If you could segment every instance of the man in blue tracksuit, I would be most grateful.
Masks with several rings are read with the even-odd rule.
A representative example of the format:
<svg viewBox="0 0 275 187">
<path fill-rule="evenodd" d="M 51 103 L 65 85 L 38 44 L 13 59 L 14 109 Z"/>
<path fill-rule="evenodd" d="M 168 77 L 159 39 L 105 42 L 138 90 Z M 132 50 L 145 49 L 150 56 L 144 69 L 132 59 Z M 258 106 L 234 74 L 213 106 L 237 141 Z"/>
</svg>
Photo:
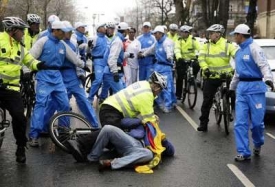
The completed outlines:
<svg viewBox="0 0 275 187">
<path fill-rule="evenodd" d="M 154 71 L 155 71 L 161 74 L 167 78 L 167 89 L 162 91 L 161 93 L 156 100 L 157 103 L 164 113 L 170 113 L 173 108 L 176 103 L 176 99 L 174 89 L 174 84 L 172 72 L 173 65 L 174 47 L 173 41 L 172 41 L 168 38 L 164 32 L 164 30 L 163 26 L 158 26 L 154 29 L 153 33 L 157 41 L 154 46 L 145 51 L 144 51 L 142 55 L 146 57 L 147 56 L 151 54 L 154 54 L 156 59 L 156 63 L 154 65 Z"/>
<path fill-rule="evenodd" d="M 115 93 L 119 91 L 124 88 L 123 85 L 121 78 L 123 75 L 123 62 L 124 58 L 130 57 L 130 53 L 124 53 L 123 42 L 124 41 L 127 34 L 128 26 L 128 24 L 124 22 L 120 22 L 117 27 L 117 32 L 115 36 L 109 42 L 106 49 L 104 56 L 104 60 L 107 62 L 108 66 L 105 66 L 103 78 L 103 82 L 104 88 L 100 97 L 103 100 L 107 98 L 107 89 L 108 91 L 111 86 L 113 93 Z"/>
<path fill-rule="evenodd" d="M 75 30 L 71 37 L 71 41 L 75 44 L 77 45 L 77 53 L 83 61 L 86 61 L 86 50 L 88 42 L 87 38 L 85 35 L 85 29 L 87 26 L 87 25 L 81 22 L 76 22 L 74 26 L 75 26 Z M 77 68 L 77 74 L 80 79 L 81 79 L 83 86 L 85 83 L 86 74 L 84 70 L 80 68 Z"/>
<path fill-rule="evenodd" d="M 104 54 L 107 47 L 108 40 L 106 36 L 105 35 L 106 31 L 105 24 L 99 24 L 96 29 L 97 33 L 98 34 L 90 39 L 93 43 L 93 46 L 91 50 L 91 54 L 93 62 L 93 66 L 95 75 L 95 80 L 92 82 L 91 87 L 89 94 L 88 99 L 91 103 L 93 103 L 94 97 L 96 94 L 102 83 L 103 79 L 103 75 L 104 69 L 107 65 L 107 61 L 105 60 L 104 59 Z"/>
<path fill-rule="evenodd" d="M 74 96 L 77 104 L 80 110 L 91 124 L 93 128 L 98 128 L 98 121 L 95 112 L 93 108 L 88 101 L 86 97 L 85 91 L 83 87 L 82 83 L 78 76 L 76 72 L 76 66 L 66 59 L 65 60 L 65 61 L 61 69 L 62 69 L 61 72 L 65 86 L 67 89 L 68 97 L 70 100 L 73 94 Z M 72 27 L 70 23 L 67 21 L 63 21 L 64 25 L 65 24 L 66 28 L 70 29 L 70 31 L 65 33 L 64 43 L 65 42 L 75 53 L 77 49 L 77 46 L 70 40 L 71 36 Z"/>
<path fill-rule="evenodd" d="M 266 102 L 265 95 L 267 84 L 274 91 L 273 78 L 268 62 L 262 49 L 254 42 L 250 35 L 250 28 L 244 24 L 239 24 L 233 32 L 235 40 L 240 47 L 235 55 L 236 67 L 235 73 L 230 86 L 230 90 L 236 90 L 236 119 L 234 128 L 236 145 L 238 154 L 235 158 L 235 161 L 251 160 L 251 152 L 249 148 L 249 140 L 248 133 L 250 123 L 251 125 L 252 136 L 254 147 L 253 152 L 255 156 L 260 156 L 261 147 L 264 143 L 264 119 Z"/>
<path fill-rule="evenodd" d="M 148 79 L 154 70 L 153 65 L 154 59 L 154 55 L 149 55 L 144 58 L 140 58 L 139 61 L 139 80 L 148 80 Z M 139 40 L 141 44 L 141 52 L 144 51 L 155 44 L 155 39 L 153 35 L 151 33 L 151 26 L 150 22 L 144 22 L 143 25 L 143 29 L 142 27 L 143 34 L 137 37 L 137 40 Z"/>
<path fill-rule="evenodd" d="M 70 110 L 68 97 L 66 89 L 63 82 L 62 76 L 59 70 L 55 70 L 53 69 L 58 69 L 64 64 L 65 58 L 72 62 L 77 66 L 83 68 L 85 67 L 85 63 L 78 58 L 75 53 L 68 46 L 59 40 L 64 39 L 64 35 L 68 30 L 64 24 L 60 21 L 54 21 L 52 24 L 52 30 L 51 34 L 43 37 L 36 42 L 33 46 L 30 52 L 35 58 L 45 62 L 48 67 L 52 68 L 52 70 L 45 70 L 41 71 L 36 74 L 37 85 L 36 90 L 36 101 L 32 116 L 29 136 L 31 141 L 30 140 L 30 145 L 35 147 L 39 145 L 38 140 L 40 133 L 43 129 L 44 125 L 44 120 L 45 108 L 49 99 L 52 98 L 56 102 L 58 111 L 68 111 Z"/>
<path fill-rule="evenodd" d="M 55 15 L 52 15 L 48 17 L 48 25 L 47 29 L 39 33 L 37 40 L 45 36 L 46 36 L 51 33 L 51 26 L 54 21 L 60 21 L 59 17 Z"/>
</svg>

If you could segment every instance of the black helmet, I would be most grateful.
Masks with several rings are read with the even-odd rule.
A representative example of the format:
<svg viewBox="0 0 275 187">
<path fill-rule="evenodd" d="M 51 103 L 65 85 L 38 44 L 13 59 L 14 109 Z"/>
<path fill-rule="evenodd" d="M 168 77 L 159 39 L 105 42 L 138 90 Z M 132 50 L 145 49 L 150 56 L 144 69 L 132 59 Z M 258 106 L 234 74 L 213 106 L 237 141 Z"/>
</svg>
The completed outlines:
<svg viewBox="0 0 275 187">
<path fill-rule="evenodd" d="M 4 28 L 10 30 L 8 29 L 17 28 L 22 29 L 30 27 L 20 18 L 16 17 L 5 17 L 2 21 Z"/>
<path fill-rule="evenodd" d="M 151 74 L 151 75 L 149 79 L 150 82 L 157 84 L 163 89 L 166 89 L 167 87 L 167 81 L 166 77 L 165 77 L 159 73 L 155 71 Z"/>
</svg>

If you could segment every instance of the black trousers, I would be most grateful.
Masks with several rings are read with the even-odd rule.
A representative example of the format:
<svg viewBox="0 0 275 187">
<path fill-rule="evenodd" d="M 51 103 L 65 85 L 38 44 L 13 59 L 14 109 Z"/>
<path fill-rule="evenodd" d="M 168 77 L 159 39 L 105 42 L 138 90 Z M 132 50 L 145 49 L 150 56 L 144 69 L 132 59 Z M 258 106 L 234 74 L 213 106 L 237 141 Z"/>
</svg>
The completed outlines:
<svg viewBox="0 0 275 187">
<path fill-rule="evenodd" d="M 105 125 L 111 125 L 115 126 L 119 128 L 121 128 L 121 121 L 124 117 L 122 113 L 115 108 L 111 106 L 106 104 L 102 104 L 101 108 L 100 106 L 99 117 L 102 128 Z"/>
<path fill-rule="evenodd" d="M 209 116 L 210 110 L 212 106 L 213 102 L 213 98 L 215 94 L 217 89 L 222 83 L 223 82 L 219 79 L 207 79 L 204 81 L 203 94 L 203 102 L 201 108 L 201 115 L 199 119 L 200 119 L 200 126 L 207 126 L 207 125 L 209 121 Z"/>
<path fill-rule="evenodd" d="M 178 97 L 182 97 L 183 83 L 183 79 L 185 78 L 187 67 L 185 63 L 179 62 L 177 60 L 176 65 L 177 78 L 176 81 L 176 96 Z M 196 77 L 200 69 L 199 63 L 197 61 L 193 63 L 193 73 L 195 77 Z"/>
<path fill-rule="evenodd" d="M 10 114 L 12 119 L 12 123 L 13 133 L 16 140 L 16 144 L 19 146 L 26 146 L 27 139 L 26 134 L 26 126 L 27 120 L 24 114 L 24 108 L 23 103 L 20 92 L 6 89 L 0 88 L 0 98 L 1 104 Z"/>
</svg>

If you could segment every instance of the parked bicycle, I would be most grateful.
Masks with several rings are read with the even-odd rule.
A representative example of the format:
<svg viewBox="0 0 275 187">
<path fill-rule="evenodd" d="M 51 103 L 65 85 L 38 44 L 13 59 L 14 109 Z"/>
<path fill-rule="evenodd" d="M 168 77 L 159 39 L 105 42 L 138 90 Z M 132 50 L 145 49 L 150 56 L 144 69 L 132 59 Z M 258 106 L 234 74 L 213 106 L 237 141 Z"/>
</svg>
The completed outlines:
<svg viewBox="0 0 275 187">
<path fill-rule="evenodd" d="M 20 91 L 22 98 L 24 106 L 26 109 L 26 117 L 28 122 L 31 116 L 32 112 L 35 102 L 35 82 L 33 78 L 33 77 L 35 74 L 35 72 L 31 72 L 30 78 L 29 80 L 25 80 L 21 79 L 21 82 Z"/>
<path fill-rule="evenodd" d="M 185 61 L 187 68 L 184 80 L 182 96 L 182 102 L 183 104 L 186 98 L 186 94 L 187 95 L 189 108 L 192 109 L 195 107 L 197 99 L 197 85 L 195 77 L 193 73 L 193 65 L 195 62 L 195 60 L 185 60 Z"/>
<path fill-rule="evenodd" d="M 233 75 L 232 72 L 223 72 L 221 73 L 212 73 L 211 72 L 212 76 L 219 75 L 222 82 L 221 86 L 219 87 L 218 88 L 213 99 L 213 108 L 217 125 L 220 125 L 223 115 L 223 119 L 226 136 L 227 135 L 229 134 L 229 126 L 233 119 L 234 102 L 235 98 L 230 95 L 229 90 L 230 83 Z"/>
</svg>

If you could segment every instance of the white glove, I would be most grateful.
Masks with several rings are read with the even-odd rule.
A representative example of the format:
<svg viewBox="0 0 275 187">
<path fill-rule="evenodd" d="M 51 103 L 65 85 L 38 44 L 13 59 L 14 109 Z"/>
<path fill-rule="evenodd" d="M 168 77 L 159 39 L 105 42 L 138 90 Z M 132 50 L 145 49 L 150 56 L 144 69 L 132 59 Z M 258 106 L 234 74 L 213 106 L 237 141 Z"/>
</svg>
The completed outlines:
<svg viewBox="0 0 275 187">
<path fill-rule="evenodd" d="M 85 50 L 87 46 L 87 43 L 83 43 L 78 46 L 79 50 Z"/>
</svg>

